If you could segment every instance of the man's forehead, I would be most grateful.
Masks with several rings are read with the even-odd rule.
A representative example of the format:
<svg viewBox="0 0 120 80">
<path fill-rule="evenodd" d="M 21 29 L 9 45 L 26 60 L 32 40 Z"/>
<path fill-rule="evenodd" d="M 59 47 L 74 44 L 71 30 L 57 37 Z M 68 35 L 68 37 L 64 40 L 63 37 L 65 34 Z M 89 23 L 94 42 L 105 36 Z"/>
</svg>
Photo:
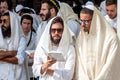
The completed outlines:
<svg viewBox="0 0 120 80">
<path fill-rule="evenodd" d="M 88 14 L 80 13 L 80 19 L 84 19 L 82 18 L 87 19 L 88 19 L 92 17 L 90 14 Z"/>
<path fill-rule="evenodd" d="M 3 1 L 5 2 L 0 2 L 0 6 L 4 6 L 2 5 L 7 6 L 8 6 L 7 2 Z"/>
<path fill-rule="evenodd" d="M 4 15 L 5 16 L 1 16 L 1 19 L 10 19 L 10 16 Z"/>
<path fill-rule="evenodd" d="M 48 3 L 43 3 L 41 6 L 41 8 L 48 8 L 49 7 Z"/>
</svg>

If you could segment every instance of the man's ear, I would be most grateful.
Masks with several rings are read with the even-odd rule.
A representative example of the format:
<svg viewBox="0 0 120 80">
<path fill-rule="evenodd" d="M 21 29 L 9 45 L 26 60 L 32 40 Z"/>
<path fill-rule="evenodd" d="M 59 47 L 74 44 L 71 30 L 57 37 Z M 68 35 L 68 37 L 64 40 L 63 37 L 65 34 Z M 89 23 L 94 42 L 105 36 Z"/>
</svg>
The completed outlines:
<svg viewBox="0 0 120 80">
<path fill-rule="evenodd" d="M 54 8 L 51 8 L 50 10 L 51 14 L 56 16 L 56 12 Z"/>
</svg>

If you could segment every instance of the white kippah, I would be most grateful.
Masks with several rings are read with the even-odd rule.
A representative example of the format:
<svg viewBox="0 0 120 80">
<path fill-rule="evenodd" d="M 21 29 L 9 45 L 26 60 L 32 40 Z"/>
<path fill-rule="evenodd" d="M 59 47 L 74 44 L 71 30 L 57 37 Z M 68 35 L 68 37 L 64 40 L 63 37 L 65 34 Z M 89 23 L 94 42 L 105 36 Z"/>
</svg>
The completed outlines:
<svg viewBox="0 0 120 80">
<path fill-rule="evenodd" d="M 82 5 L 83 8 L 87 8 L 91 10 L 94 10 L 94 6 L 93 2 L 89 1 L 84 5 Z"/>
<path fill-rule="evenodd" d="M 19 11 L 23 8 L 23 7 L 20 3 L 19 5 L 17 5 L 15 9 L 17 13 Z"/>
<path fill-rule="evenodd" d="M 84 6 L 84 7 L 94 11 L 94 5 L 88 5 Z"/>
</svg>

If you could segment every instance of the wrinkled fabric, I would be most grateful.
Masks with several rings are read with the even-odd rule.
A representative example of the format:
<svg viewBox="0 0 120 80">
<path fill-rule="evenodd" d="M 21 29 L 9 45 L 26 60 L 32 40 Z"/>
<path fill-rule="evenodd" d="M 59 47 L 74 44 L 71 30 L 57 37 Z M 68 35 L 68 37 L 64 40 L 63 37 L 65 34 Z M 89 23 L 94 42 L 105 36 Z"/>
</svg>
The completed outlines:
<svg viewBox="0 0 120 80">
<path fill-rule="evenodd" d="M 65 62 L 57 62 L 50 67 L 54 70 L 54 72 L 53 76 L 47 75 L 44 73 L 45 74 L 40 74 L 40 71 L 42 64 L 46 62 L 47 60 L 47 55 L 46 55 L 51 49 L 51 48 L 50 31 L 49 33 L 50 29 L 50 27 L 51 23 L 54 18 L 50 20 L 47 25 L 44 32 L 43 31 L 43 35 L 41 37 L 35 52 L 34 61 L 33 68 L 33 72 L 35 76 L 40 76 L 39 79 L 40 80 L 71 80 L 73 75 L 75 63 L 75 51 L 73 46 L 72 43 L 73 42 L 71 34 L 69 31 L 68 27 L 65 25 L 64 24 L 64 29 L 61 40 L 57 49 L 58 52 L 61 52 L 65 59 Z M 44 47 L 44 51 L 43 49 Z"/>
<path fill-rule="evenodd" d="M 83 31 L 83 29 L 81 29 L 81 31 L 77 40 L 76 45 L 76 67 L 74 76 L 73 80 L 120 80 L 120 68 L 119 70 L 120 64 L 119 65 L 120 59 L 120 54 L 119 49 L 120 47 L 118 38 L 116 34 L 113 29 L 112 29 L 108 23 L 101 14 L 95 7 L 94 9 L 94 13 L 90 29 L 89 34 Z"/>
<path fill-rule="evenodd" d="M 2 35 L 1 26 L 0 29 L 0 49 L 7 51 L 8 49 L 8 51 L 13 50 L 18 50 L 19 46 L 20 46 L 19 42 L 22 41 L 22 43 L 24 43 L 23 41 L 26 41 L 22 38 L 24 40 L 21 40 L 22 33 L 21 35 L 22 29 L 21 30 L 19 22 L 15 15 L 11 12 L 9 10 L 10 18 L 11 32 L 11 37 L 7 40 L 11 40 L 10 41 L 8 45 L 7 43 L 3 37 Z M 22 71 L 24 73 L 23 69 L 23 65 L 17 65 L 1 61 L 0 62 L 0 80 L 3 80 L 1 79 L 6 80 L 25 80 L 25 76 L 24 78 L 25 74 L 23 77 Z M 22 55 L 25 55 L 18 52 L 16 56 L 18 58 L 19 58 L 21 59 L 18 59 L 18 64 L 21 63 L 19 64 L 23 63 L 24 59 L 23 58 L 24 56 Z M 22 60 L 21 58 L 22 57 Z"/>
</svg>

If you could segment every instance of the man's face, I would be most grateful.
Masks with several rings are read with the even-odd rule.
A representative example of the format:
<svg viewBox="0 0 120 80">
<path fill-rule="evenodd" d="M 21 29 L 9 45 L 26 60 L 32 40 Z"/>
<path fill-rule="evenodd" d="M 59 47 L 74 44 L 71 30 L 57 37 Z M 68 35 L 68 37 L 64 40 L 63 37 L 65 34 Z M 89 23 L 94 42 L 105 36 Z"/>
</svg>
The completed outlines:
<svg viewBox="0 0 120 80">
<path fill-rule="evenodd" d="M 49 20 L 51 16 L 50 9 L 48 9 L 48 4 L 46 3 L 44 3 L 41 5 L 40 16 L 41 17 L 43 21 Z"/>
<path fill-rule="evenodd" d="M 2 27 L 5 32 L 9 27 L 10 25 L 10 17 L 8 16 L 1 16 L 1 21 L 0 19 L 1 25 Z"/>
<path fill-rule="evenodd" d="M 1 2 L 0 5 L 0 13 L 3 14 L 8 10 L 8 6 L 7 2 Z"/>
<path fill-rule="evenodd" d="M 51 39 L 52 43 L 57 44 L 59 44 L 60 41 L 62 36 L 63 30 L 63 25 L 60 23 L 54 23 L 56 24 L 52 24 L 51 27 L 50 31 Z"/>
<path fill-rule="evenodd" d="M 114 19 L 117 15 L 117 6 L 113 4 L 113 5 L 106 6 L 106 11 L 109 17 L 109 18 Z"/>
<path fill-rule="evenodd" d="M 11 33 L 10 22 L 10 17 L 8 16 L 1 16 L 0 22 L 2 29 L 3 37 L 10 37 Z"/>
<path fill-rule="evenodd" d="M 24 19 L 22 21 L 22 27 L 24 34 L 28 34 L 31 29 L 32 26 L 31 21 L 32 20 Z"/>
<path fill-rule="evenodd" d="M 92 19 L 92 16 L 90 14 L 86 14 L 80 13 L 80 18 L 81 28 L 82 26 L 85 32 L 89 32 Z"/>
</svg>

